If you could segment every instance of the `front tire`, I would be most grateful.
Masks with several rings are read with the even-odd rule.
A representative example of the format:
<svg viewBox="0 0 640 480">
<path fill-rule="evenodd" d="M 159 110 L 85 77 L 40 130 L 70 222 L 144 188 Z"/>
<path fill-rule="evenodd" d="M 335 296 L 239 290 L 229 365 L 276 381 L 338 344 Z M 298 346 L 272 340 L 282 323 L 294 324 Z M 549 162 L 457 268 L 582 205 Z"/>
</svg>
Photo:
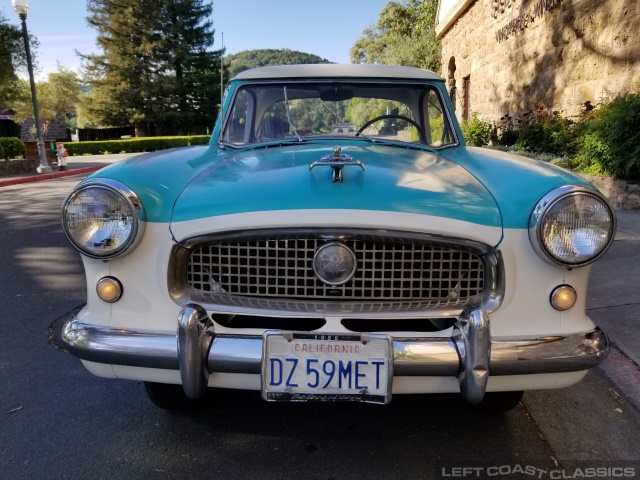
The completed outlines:
<svg viewBox="0 0 640 480">
<path fill-rule="evenodd" d="M 203 398 L 193 400 L 185 395 L 182 385 L 167 384 L 148 382 L 144 382 L 146 392 L 151 402 L 157 407 L 165 410 L 174 411 L 179 411 L 183 412 L 201 408 L 203 404 Z"/>
</svg>

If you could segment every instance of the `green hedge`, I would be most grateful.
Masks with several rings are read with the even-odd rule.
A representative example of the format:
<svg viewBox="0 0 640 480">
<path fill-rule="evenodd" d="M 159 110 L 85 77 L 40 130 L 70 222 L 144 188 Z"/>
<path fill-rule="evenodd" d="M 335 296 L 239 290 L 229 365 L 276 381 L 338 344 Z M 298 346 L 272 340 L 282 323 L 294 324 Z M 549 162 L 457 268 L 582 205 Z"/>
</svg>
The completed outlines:
<svg viewBox="0 0 640 480">
<path fill-rule="evenodd" d="M 549 161 L 542 156 L 550 156 L 557 165 L 593 175 L 606 175 L 617 179 L 640 180 L 640 93 L 628 93 L 616 97 L 596 108 L 586 101 L 581 116 L 577 121 L 560 116 L 560 112 L 552 112 L 541 108 L 523 114 L 515 119 L 506 113 L 497 124 L 497 136 L 490 135 L 492 124 L 480 119 L 475 112 L 469 121 L 461 123 L 463 134 L 468 143 L 479 146 L 486 145 L 490 136 L 494 148 L 504 148 L 515 144 L 515 152 L 528 153 L 543 161 Z"/>
<path fill-rule="evenodd" d="M 196 136 L 172 137 L 146 137 L 121 140 L 96 141 L 76 142 L 64 143 L 70 156 L 92 155 L 120 153 L 125 153 L 148 152 L 172 148 L 208 144 L 211 136 L 205 135 L 200 135 Z"/>
<path fill-rule="evenodd" d="M 26 147 L 24 143 L 19 138 L 11 137 L 4 137 L 0 139 L 0 158 L 4 158 L 6 160 L 14 159 L 20 156 L 26 156 Z"/>
<path fill-rule="evenodd" d="M 576 156 L 572 159 L 573 167 L 595 175 L 603 173 L 617 178 L 635 180 L 640 179 L 640 93 L 619 96 L 600 108 L 586 113 L 584 117 L 577 125 Z"/>
</svg>

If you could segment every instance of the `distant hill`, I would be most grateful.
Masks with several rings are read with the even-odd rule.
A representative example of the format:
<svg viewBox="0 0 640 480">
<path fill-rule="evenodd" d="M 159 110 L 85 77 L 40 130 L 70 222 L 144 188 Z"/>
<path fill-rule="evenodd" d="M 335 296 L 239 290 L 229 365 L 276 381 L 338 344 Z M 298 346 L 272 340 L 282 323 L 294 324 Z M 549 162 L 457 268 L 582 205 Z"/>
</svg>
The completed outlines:
<svg viewBox="0 0 640 480">
<path fill-rule="evenodd" d="M 258 49 L 243 51 L 232 55 L 228 55 L 224 57 L 226 65 L 230 65 L 230 78 L 247 69 L 265 66 L 281 65 L 300 64 L 333 63 L 316 55 L 287 49 Z"/>
</svg>

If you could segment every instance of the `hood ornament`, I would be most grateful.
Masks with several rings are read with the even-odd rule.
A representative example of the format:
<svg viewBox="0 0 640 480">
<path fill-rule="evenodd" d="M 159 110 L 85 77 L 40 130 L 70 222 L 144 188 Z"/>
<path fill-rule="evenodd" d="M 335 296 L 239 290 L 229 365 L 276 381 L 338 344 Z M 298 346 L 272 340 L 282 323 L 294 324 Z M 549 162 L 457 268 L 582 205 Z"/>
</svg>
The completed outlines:
<svg viewBox="0 0 640 480">
<path fill-rule="evenodd" d="M 355 162 L 351 156 L 341 153 L 341 146 L 337 146 L 333 148 L 333 153 L 325 155 L 320 161 L 315 161 L 308 166 L 310 171 L 317 166 L 330 166 L 332 169 L 332 182 L 342 182 L 343 178 L 342 169 L 346 166 L 353 165 L 361 167 L 362 170 L 365 171 L 365 167 L 363 163 L 357 160 Z"/>
</svg>

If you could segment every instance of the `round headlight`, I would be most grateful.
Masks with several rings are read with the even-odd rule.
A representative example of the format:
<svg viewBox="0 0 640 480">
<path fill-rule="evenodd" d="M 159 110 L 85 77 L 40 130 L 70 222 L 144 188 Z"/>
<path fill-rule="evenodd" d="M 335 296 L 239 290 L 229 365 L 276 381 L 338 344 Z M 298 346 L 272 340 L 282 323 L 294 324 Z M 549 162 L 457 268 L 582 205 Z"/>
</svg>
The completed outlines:
<svg viewBox="0 0 640 480">
<path fill-rule="evenodd" d="M 75 247 L 87 256 L 94 258 L 110 258 L 125 254 L 137 245 L 142 236 L 142 206 L 137 196 L 127 187 L 121 183 L 110 179 L 96 179 L 83 184 L 73 191 L 63 202 L 62 217 L 63 228 L 68 238 Z"/>
<path fill-rule="evenodd" d="M 568 267 L 575 267 L 589 264 L 602 255 L 611 244 L 615 231 L 615 215 L 604 196 L 598 192 L 585 187 L 565 186 L 552 191 L 537 204 L 531 216 L 529 234 L 532 245 L 539 255 L 548 262 Z"/>
</svg>

